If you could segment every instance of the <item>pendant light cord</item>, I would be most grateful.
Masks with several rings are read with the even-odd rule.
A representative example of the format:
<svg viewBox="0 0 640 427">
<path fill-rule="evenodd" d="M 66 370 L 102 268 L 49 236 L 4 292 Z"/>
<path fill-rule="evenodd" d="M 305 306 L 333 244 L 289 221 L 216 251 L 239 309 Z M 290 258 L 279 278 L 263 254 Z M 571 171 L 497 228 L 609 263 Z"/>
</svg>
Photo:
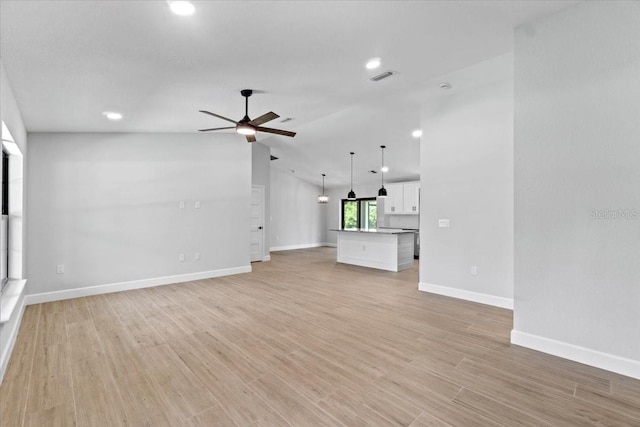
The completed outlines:
<svg viewBox="0 0 640 427">
<path fill-rule="evenodd" d="M 350 152 L 351 158 L 351 191 L 353 191 L 353 158 L 354 152 Z"/>
<path fill-rule="evenodd" d="M 382 188 L 384 188 L 384 169 L 383 171 L 384 165 L 384 150 L 385 146 L 381 146 L 382 152 L 382 157 L 381 174 L 381 178 Z"/>
</svg>

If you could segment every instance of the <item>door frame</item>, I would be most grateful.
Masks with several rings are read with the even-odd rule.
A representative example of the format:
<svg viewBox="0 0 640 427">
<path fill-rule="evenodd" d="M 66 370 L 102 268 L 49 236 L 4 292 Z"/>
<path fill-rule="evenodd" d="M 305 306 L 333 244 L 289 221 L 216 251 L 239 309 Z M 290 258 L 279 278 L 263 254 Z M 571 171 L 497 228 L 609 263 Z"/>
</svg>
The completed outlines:
<svg viewBox="0 0 640 427">
<path fill-rule="evenodd" d="M 263 221 L 262 228 L 262 253 L 260 254 L 261 258 L 259 261 L 263 261 L 262 262 L 270 260 L 270 257 L 265 256 L 265 245 L 266 221 L 265 214 L 266 216 L 265 209 L 265 185 L 252 184 L 251 189 L 257 188 L 261 189 L 261 193 L 262 223 Z M 251 249 L 251 235 L 249 243 Z M 258 262 L 256 261 L 250 261 L 251 262 Z"/>
</svg>

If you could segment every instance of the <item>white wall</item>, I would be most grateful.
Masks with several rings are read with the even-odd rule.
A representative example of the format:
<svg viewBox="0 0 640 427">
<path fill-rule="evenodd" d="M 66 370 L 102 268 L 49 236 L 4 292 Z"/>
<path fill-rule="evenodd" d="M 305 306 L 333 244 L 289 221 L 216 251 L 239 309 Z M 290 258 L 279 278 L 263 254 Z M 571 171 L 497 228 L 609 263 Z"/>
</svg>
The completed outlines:
<svg viewBox="0 0 640 427">
<path fill-rule="evenodd" d="M 270 247 L 271 251 L 317 246 L 321 246 L 323 242 L 323 230 L 325 223 L 325 205 L 317 204 L 317 197 L 321 192 L 321 187 L 313 185 L 296 177 L 293 173 L 275 168 L 271 168 L 271 218 Z"/>
<path fill-rule="evenodd" d="M 269 219 L 271 215 L 270 206 L 270 183 L 271 179 L 270 174 L 270 147 L 258 142 L 251 143 L 252 163 L 252 174 L 251 181 L 252 185 L 259 185 L 264 187 L 264 210 L 265 214 L 263 230 L 264 234 L 264 242 L 266 242 L 263 249 L 263 259 L 269 257 L 270 251 L 268 242 L 270 242 L 270 223 Z"/>
<path fill-rule="evenodd" d="M 7 75 L 2 63 L 0 61 L 0 119 L 6 124 L 23 156 L 23 163 L 27 161 L 27 136 L 24 124 Z M 21 291 L 16 301 L 10 303 L 14 307 L 8 320 L 0 325 L 0 381 L 2 380 L 15 341 L 22 316 L 24 305 L 24 295 Z M 26 232 L 24 206 L 25 197 L 23 197 L 23 206 L 12 206 L 12 210 L 20 209 L 21 214 L 19 219 L 22 223 L 22 236 L 14 236 L 10 247 L 22 250 L 12 251 L 11 256 L 20 255 L 21 274 L 16 274 L 22 278 L 26 277 L 25 258 L 26 249 L 25 240 Z M 23 195 L 26 190 L 26 179 L 22 180 Z M 8 288 L 2 298 L 6 297 L 14 290 Z M 23 172 L 25 167 L 23 164 Z"/>
<path fill-rule="evenodd" d="M 27 135 L 23 120 L 14 96 L 12 88 L 2 62 L 0 60 L 0 101 L 0 109 L 2 121 L 4 121 L 11 133 L 14 139 L 24 156 L 27 156 Z"/>
<path fill-rule="evenodd" d="M 250 224 L 251 153 L 249 144 L 239 142 L 235 135 L 177 134 L 96 134 L 30 133 L 28 194 L 29 294 L 53 293 L 33 301 L 80 295 L 87 287 L 133 282 L 138 285 L 180 281 L 192 277 L 222 274 L 250 268 L 249 232 Z M 56 274 L 57 264 L 65 264 L 65 274 Z M 185 262 L 178 262 L 179 253 L 185 254 Z M 179 201 L 185 201 L 185 208 L 179 209 Z M 195 201 L 200 201 L 201 209 L 195 209 Z M 193 259 L 196 252 L 200 253 L 200 260 Z"/>
<path fill-rule="evenodd" d="M 640 2 L 585 2 L 557 14 L 518 29 L 515 38 L 515 225 L 515 312 L 513 342 L 640 378 L 640 25 Z M 606 209 L 616 212 L 620 209 L 630 210 L 627 216 L 606 214 Z"/>
<path fill-rule="evenodd" d="M 420 289 L 503 307 L 511 307 L 513 302 L 513 91 L 511 78 L 466 89 L 455 89 L 445 93 L 435 102 L 427 99 L 422 109 L 421 123 L 423 132 L 421 140 Z M 507 56 L 494 59 L 498 67 L 509 67 L 507 75 L 511 75 L 511 58 Z M 491 64 L 484 63 L 466 70 L 466 74 L 473 75 L 475 67 L 480 74 Z M 450 228 L 438 228 L 438 219 L 450 219 Z M 477 266 L 477 275 L 471 275 L 471 266 Z"/>
</svg>

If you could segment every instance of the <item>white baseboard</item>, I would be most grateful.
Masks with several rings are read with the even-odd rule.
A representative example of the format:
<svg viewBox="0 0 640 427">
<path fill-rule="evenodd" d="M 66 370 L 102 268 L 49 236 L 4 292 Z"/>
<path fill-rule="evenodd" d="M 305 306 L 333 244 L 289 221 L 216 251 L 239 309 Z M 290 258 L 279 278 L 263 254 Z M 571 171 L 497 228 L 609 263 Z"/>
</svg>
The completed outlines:
<svg viewBox="0 0 640 427">
<path fill-rule="evenodd" d="M 2 329 L 10 327 L 10 330 L 2 331 L 3 336 L 6 333 L 9 337 L 5 346 L 1 349 L 0 358 L 0 383 L 1 385 L 11 355 L 15 344 L 25 307 L 25 297 L 23 296 L 18 300 L 17 305 L 14 310 L 14 315 L 17 315 L 17 319 L 14 325 L 11 326 L 11 322 L 9 321 L 2 324 Z"/>
<path fill-rule="evenodd" d="M 26 305 L 63 300 L 87 296 L 103 294 L 123 291 L 144 288 L 185 282 L 251 272 L 251 265 L 239 267 L 192 273 L 139 280 L 94 286 L 28 295 L 26 297 Z"/>
<path fill-rule="evenodd" d="M 513 310 L 514 302 L 513 304 L 513 299 L 501 297 L 464 290 L 455 288 L 438 285 L 423 282 L 419 282 L 419 290 L 421 291 L 433 293 L 465 300 L 503 308 Z"/>
<path fill-rule="evenodd" d="M 270 261 L 271 259 L 270 255 L 267 255 L 263 257 L 263 262 Z"/>
<path fill-rule="evenodd" d="M 640 379 L 640 361 L 629 359 L 555 340 L 515 330 L 511 330 L 511 343 L 517 345 L 546 353 L 616 373 L 638 379 Z"/>
<path fill-rule="evenodd" d="M 307 244 L 291 245 L 283 246 L 271 247 L 270 250 L 271 252 L 278 251 L 294 250 L 299 249 L 305 249 L 310 248 L 321 247 L 325 245 L 322 243 L 309 243 L 311 244 Z"/>
<path fill-rule="evenodd" d="M 322 246 L 331 247 L 335 247 L 333 248 L 337 247 L 337 244 L 335 243 L 323 243 Z"/>
</svg>

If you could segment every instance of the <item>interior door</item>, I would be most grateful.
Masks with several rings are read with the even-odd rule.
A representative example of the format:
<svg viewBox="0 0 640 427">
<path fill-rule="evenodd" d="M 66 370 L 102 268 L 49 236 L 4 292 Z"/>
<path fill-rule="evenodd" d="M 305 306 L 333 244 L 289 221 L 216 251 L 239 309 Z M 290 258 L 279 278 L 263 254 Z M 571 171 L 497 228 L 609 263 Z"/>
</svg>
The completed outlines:
<svg viewBox="0 0 640 427">
<path fill-rule="evenodd" d="M 251 237 L 250 241 L 251 249 L 251 262 L 262 261 L 264 254 L 264 187 L 260 186 L 252 186 L 251 201 Z"/>
</svg>

